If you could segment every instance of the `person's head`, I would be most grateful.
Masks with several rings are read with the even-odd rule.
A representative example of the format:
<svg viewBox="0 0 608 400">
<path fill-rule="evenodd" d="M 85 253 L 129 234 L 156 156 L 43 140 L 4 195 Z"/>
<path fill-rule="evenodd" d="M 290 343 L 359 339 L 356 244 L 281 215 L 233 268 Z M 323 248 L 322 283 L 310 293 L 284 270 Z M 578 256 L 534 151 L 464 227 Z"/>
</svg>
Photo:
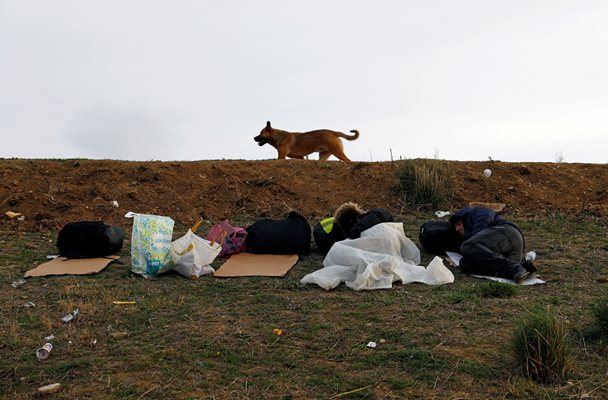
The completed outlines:
<svg viewBox="0 0 608 400">
<path fill-rule="evenodd" d="M 334 215 L 335 219 L 334 223 L 342 230 L 345 235 L 349 233 L 353 226 L 358 223 L 360 218 L 364 213 L 363 209 L 357 204 L 352 202 L 348 202 L 341 205 L 336 211 Z"/>
<path fill-rule="evenodd" d="M 465 229 L 464 222 L 464 217 L 454 216 L 448 221 L 454 226 L 454 228 L 459 235 L 463 236 L 464 234 Z"/>
</svg>

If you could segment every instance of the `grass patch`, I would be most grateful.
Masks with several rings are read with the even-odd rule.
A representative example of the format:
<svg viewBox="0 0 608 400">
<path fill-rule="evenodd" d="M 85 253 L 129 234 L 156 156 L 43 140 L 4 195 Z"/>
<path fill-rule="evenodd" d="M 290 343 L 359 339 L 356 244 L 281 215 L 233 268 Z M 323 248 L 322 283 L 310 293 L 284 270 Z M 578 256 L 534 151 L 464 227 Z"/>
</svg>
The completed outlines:
<svg viewBox="0 0 608 400">
<path fill-rule="evenodd" d="M 608 339 L 608 291 L 605 290 L 598 298 L 592 306 L 592 314 L 594 318 L 593 324 L 591 328 L 594 334 L 599 337 L 603 339 Z"/>
<path fill-rule="evenodd" d="M 451 182 L 449 181 L 446 166 L 439 160 L 417 159 L 413 160 L 405 160 L 400 162 L 399 177 L 399 189 L 405 203 L 423 209 L 441 209 L 447 207 L 452 196 Z"/>
<path fill-rule="evenodd" d="M 504 298 L 513 297 L 517 293 L 517 289 L 515 285 L 499 282 L 493 281 L 489 281 L 479 287 L 479 292 L 482 297 L 491 298 Z"/>
<path fill-rule="evenodd" d="M 556 383 L 564 380 L 571 367 L 570 353 L 571 349 L 565 324 L 547 311 L 537 308 L 525 316 L 518 324 L 512 339 L 512 346 L 518 367 L 525 377 L 541 383 Z"/>
<path fill-rule="evenodd" d="M 120 254 L 123 266 L 112 264 L 98 274 L 87 276 L 62 276 L 27 279 L 27 283 L 14 289 L 9 283 L 53 252 L 54 244 L 47 233 L 2 232 L 4 248 L 0 257 L 0 398 L 29 399 L 34 388 L 57 381 L 63 385 L 57 398 L 287 398 L 300 399 L 323 398 L 461 398 L 472 392 L 475 398 L 576 398 L 593 390 L 593 398 L 608 398 L 608 387 L 605 383 L 605 347 L 590 345 L 583 337 L 571 343 L 570 361 L 576 372 L 567 377 L 574 384 L 550 389 L 503 367 L 513 360 L 503 349 L 530 304 L 549 305 L 579 330 L 597 323 L 588 305 L 601 307 L 608 270 L 608 253 L 604 249 L 608 226 L 591 217 L 575 218 L 561 215 L 531 220 L 513 220 L 525 230 L 527 244 L 537 251 L 539 272 L 547 285 L 527 287 L 503 286 L 454 271 L 455 282 L 449 285 L 395 284 L 393 289 L 357 292 L 341 286 L 331 291 L 299 283 L 303 276 L 322 267 L 323 256 L 314 251 L 297 263 L 284 279 L 258 278 L 218 279 L 207 275 L 194 282 L 171 273 L 150 281 L 131 274 L 128 245 Z M 404 229 L 410 238 L 430 216 L 410 212 L 396 219 L 404 222 Z M 50 333 L 56 336 L 50 358 L 39 363 L 34 353 Z M 81 316 L 68 325 L 59 319 L 74 308 L 80 308 Z M 113 305 L 112 300 L 135 300 L 135 305 Z M 112 337 L 115 332 L 128 332 L 127 337 Z M 371 340 L 379 344 L 374 350 L 366 347 Z M 285 330 L 281 336 L 273 334 L 274 327 Z M 422 253 L 423 265 L 433 257 Z M 37 305 L 31 309 L 22 306 L 30 301 Z"/>
</svg>

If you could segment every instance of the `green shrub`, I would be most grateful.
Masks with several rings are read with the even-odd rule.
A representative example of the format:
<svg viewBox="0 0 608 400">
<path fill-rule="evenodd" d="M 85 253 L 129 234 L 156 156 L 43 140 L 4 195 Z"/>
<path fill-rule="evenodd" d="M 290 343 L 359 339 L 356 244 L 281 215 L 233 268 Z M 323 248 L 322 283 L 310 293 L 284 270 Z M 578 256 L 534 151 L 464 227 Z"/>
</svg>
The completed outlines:
<svg viewBox="0 0 608 400">
<path fill-rule="evenodd" d="M 563 380 L 570 369 L 570 363 L 569 359 L 571 348 L 569 342 L 565 324 L 547 311 L 537 309 L 523 317 L 516 327 L 512 340 L 512 345 L 518 367 L 524 376 L 532 380 L 542 383 L 555 383 Z"/>
<path fill-rule="evenodd" d="M 428 209 L 432 208 L 436 209 L 448 206 L 452 195 L 452 191 L 445 164 L 438 160 L 418 159 L 401 161 L 399 173 L 399 189 L 405 203 L 422 208 Z"/>
</svg>

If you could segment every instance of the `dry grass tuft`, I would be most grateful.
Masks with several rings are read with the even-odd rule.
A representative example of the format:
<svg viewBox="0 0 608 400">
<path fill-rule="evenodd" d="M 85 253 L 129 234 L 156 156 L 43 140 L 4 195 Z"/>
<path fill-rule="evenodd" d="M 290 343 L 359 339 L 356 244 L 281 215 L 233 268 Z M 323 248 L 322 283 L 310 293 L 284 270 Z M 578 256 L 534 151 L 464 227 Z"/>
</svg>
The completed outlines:
<svg viewBox="0 0 608 400">
<path fill-rule="evenodd" d="M 520 321 L 513 335 L 512 344 L 518 366 L 525 377 L 541 383 L 556 383 L 564 380 L 571 367 L 570 358 L 571 347 L 568 338 L 566 326 L 553 315 L 546 311 L 539 309 L 531 312 Z"/>
</svg>

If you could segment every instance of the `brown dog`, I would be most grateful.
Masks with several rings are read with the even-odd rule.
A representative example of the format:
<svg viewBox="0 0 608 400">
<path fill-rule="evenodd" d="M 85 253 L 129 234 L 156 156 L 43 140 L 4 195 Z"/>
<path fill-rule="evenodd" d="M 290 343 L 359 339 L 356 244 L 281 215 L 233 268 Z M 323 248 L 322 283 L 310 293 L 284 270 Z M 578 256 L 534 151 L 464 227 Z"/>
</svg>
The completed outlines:
<svg viewBox="0 0 608 400">
<path fill-rule="evenodd" d="M 290 132 L 272 128 L 269 120 L 265 128 L 261 130 L 260 134 L 254 138 L 260 147 L 268 143 L 278 150 L 278 159 L 285 159 L 286 157 L 302 159 L 306 156 L 314 152 L 319 152 L 319 160 L 326 160 L 332 155 L 343 161 L 351 161 L 344 153 L 342 142 L 340 138 L 351 140 L 356 140 L 359 136 L 358 130 L 350 130 L 355 134 L 350 136 L 340 132 L 325 129 L 306 132 Z"/>
</svg>

